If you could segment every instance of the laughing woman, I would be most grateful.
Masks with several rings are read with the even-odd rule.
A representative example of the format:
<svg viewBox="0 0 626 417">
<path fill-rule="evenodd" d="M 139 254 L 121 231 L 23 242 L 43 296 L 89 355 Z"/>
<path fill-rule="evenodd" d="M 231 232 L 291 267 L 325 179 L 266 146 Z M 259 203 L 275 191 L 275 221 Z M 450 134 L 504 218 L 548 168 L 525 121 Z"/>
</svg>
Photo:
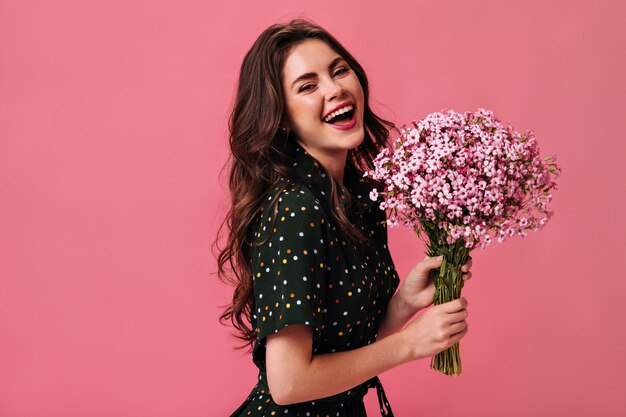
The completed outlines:
<svg viewBox="0 0 626 417">
<path fill-rule="evenodd" d="M 222 324 L 229 320 L 238 331 L 236 336 L 248 346 L 259 372 L 257 384 L 232 416 L 366 416 L 363 398 L 369 388 L 376 388 L 382 416 L 394 415 L 377 375 L 397 366 L 434 355 L 458 342 L 467 332 L 467 301 L 463 298 L 431 307 L 435 289 L 428 272 L 442 265 L 439 259 L 428 257 L 416 264 L 401 284 L 387 245 L 386 213 L 369 196 L 369 191 L 382 185 L 362 175 L 379 151 L 388 146 L 388 133 L 395 125 L 376 116 L 369 106 L 368 81 L 364 71 L 352 55 L 327 31 L 307 20 L 296 19 L 286 24 L 272 25 L 260 35 L 242 62 L 234 107 L 229 124 L 231 153 L 230 188 L 232 205 L 225 221 L 229 232 L 227 242 L 218 257 L 219 277 L 235 287 L 233 299 L 220 318 Z M 470 278 L 471 259 L 462 269 L 466 280 Z M 423 314 L 412 320 L 416 312 L 427 307 Z M 235 278 L 225 273 L 228 264 Z"/>
</svg>

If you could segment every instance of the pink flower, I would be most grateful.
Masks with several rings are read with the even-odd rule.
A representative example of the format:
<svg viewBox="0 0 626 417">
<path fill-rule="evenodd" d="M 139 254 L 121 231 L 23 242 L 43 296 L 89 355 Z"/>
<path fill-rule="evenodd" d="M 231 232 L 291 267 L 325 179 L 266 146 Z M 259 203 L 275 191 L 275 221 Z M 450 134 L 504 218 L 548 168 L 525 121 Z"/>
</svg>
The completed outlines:
<svg viewBox="0 0 626 417">
<path fill-rule="evenodd" d="M 463 239 L 467 247 L 485 247 L 492 242 L 491 231 L 499 242 L 514 235 L 526 236 L 524 228 L 540 230 L 553 214 L 546 205 L 551 202 L 556 185 L 553 180 L 561 171 L 554 154 L 542 160 L 537 142 L 532 131 L 526 131 L 523 135 L 515 131 L 512 126 L 501 122 L 490 110 L 480 108 L 475 112 L 457 113 L 449 109 L 433 113 L 402 127 L 392 149 L 384 148 L 374 160 L 374 169 L 363 174 L 384 182 L 384 189 L 372 189 L 369 197 L 375 201 L 383 197 L 380 207 L 393 209 L 387 224 L 392 227 L 400 224 L 423 230 L 422 221 L 435 221 L 441 234 L 440 241 L 451 245 L 459 239 Z M 541 218 L 534 213 L 546 213 Z"/>
</svg>

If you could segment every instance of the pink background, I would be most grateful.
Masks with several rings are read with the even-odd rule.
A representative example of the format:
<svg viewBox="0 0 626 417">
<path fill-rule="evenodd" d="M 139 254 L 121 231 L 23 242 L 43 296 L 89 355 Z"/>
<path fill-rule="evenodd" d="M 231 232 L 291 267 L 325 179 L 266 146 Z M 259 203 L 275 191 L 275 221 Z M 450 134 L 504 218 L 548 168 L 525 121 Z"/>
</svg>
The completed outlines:
<svg viewBox="0 0 626 417">
<path fill-rule="evenodd" d="M 465 286 L 471 330 L 462 341 L 463 375 L 459 378 L 445 377 L 429 369 L 429 360 L 413 362 L 380 375 L 396 416 L 551 416 L 626 416 L 624 293 L 625 279 L 624 118 L 626 114 L 626 6 L 621 1 L 391 1 L 364 6 L 362 1 L 213 2 L 209 1 L 34 1 L 0 1 L 0 417 L 85 416 L 227 416 L 243 401 L 257 381 L 250 355 L 234 350 L 237 342 L 218 321 L 219 307 L 229 301 L 232 290 L 217 280 L 210 245 L 228 205 L 226 172 L 219 173 L 228 155 L 226 128 L 241 60 L 256 37 L 270 24 L 299 16 L 309 17 L 333 32 L 366 68 L 379 114 L 399 124 L 444 108 L 470 112 L 484 106 L 520 130 L 533 129 L 545 156 L 556 152 L 563 171 L 551 206 L 557 213 L 542 232 L 514 238 L 474 253 L 474 278 Z M 424 246 L 409 230 L 389 229 L 391 251 L 401 278 L 423 257 Z M 374 389 L 365 397 L 369 416 L 379 416 Z"/>
</svg>

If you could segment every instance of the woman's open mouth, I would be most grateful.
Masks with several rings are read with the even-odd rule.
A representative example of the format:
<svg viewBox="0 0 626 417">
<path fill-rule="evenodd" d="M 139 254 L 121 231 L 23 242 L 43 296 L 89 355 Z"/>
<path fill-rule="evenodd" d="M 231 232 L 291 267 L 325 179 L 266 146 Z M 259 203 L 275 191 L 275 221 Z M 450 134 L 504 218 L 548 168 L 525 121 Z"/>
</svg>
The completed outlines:
<svg viewBox="0 0 626 417">
<path fill-rule="evenodd" d="M 352 128 L 356 125 L 356 113 L 354 105 L 349 105 L 344 108 L 339 110 L 331 115 L 325 120 L 323 122 L 330 125 L 335 128 L 341 130 L 348 130 Z"/>
</svg>

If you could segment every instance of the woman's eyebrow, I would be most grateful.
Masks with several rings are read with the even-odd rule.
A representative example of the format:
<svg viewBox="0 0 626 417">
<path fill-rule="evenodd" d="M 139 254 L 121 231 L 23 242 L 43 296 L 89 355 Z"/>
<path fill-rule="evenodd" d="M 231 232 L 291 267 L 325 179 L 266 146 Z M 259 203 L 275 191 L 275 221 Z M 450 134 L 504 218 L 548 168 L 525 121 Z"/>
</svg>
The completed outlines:
<svg viewBox="0 0 626 417">
<path fill-rule="evenodd" d="M 309 72 L 299 76 L 292 82 L 291 87 L 292 88 L 293 88 L 295 84 L 301 81 L 308 79 L 315 78 L 318 74 L 314 72 Z M 336 66 L 338 62 L 344 60 L 342 57 L 337 57 L 331 61 L 328 67 L 329 70 Z"/>
</svg>

